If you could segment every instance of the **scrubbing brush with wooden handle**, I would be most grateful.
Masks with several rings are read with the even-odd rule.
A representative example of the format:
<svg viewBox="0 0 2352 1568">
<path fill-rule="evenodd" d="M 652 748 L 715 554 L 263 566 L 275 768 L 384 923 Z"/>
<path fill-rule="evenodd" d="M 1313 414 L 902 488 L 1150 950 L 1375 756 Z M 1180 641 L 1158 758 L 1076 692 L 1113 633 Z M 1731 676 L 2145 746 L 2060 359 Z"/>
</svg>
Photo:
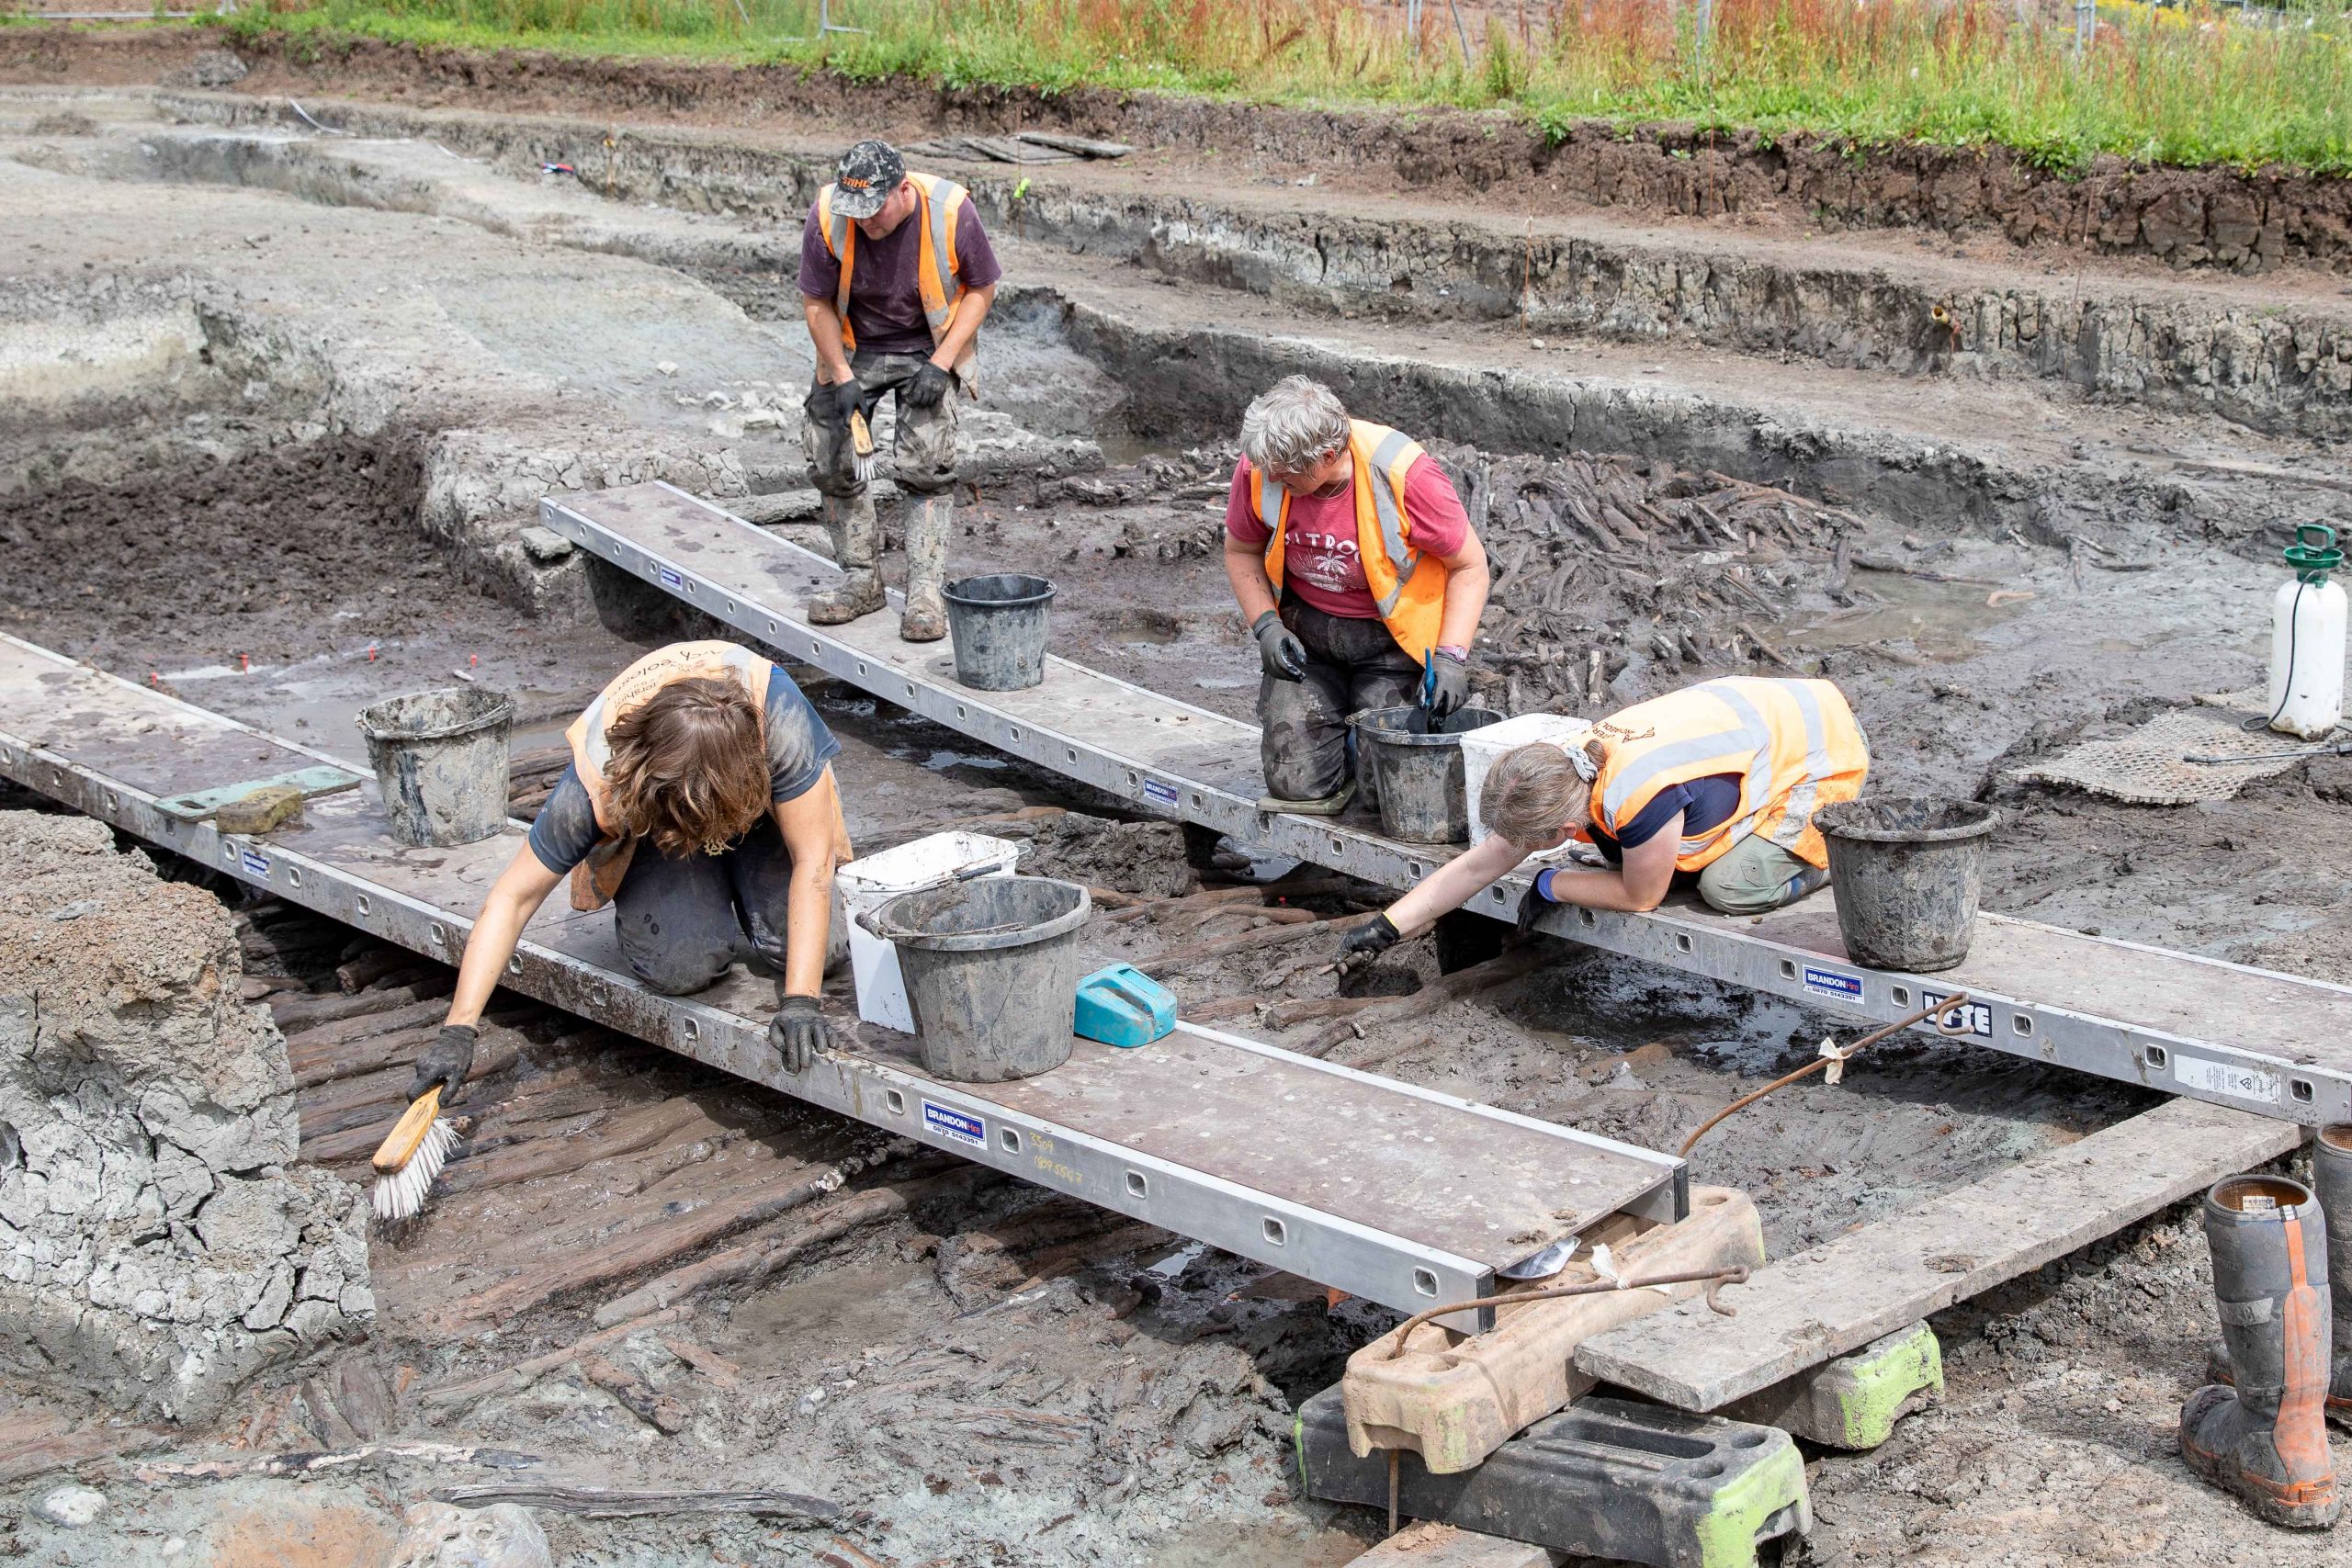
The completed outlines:
<svg viewBox="0 0 2352 1568">
<path fill-rule="evenodd" d="M 854 471 L 858 483 L 870 483 L 876 468 L 876 445 L 869 425 L 861 410 L 853 409 L 849 416 L 848 426 L 852 445 Z"/>
<path fill-rule="evenodd" d="M 372 1163 L 379 1178 L 373 1192 L 373 1209 L 379 1221 L 395 1222 L 418 1214 L 458 1139 L 456 1128 L 439 1114 L 445 1098 L 457 1100 L 472 1066 L 478 1030 L 471 1024 L 447 1024 L 418 1060 L 411 1088 L 412 1102 L 374 1155 Z"/>
<path fill-rule="evenodd" d="M 422 1211 L 427 1192 L 442 1169 L 458 1137 L 454 1125 L 439 1116 L 441 1088 L 436 1084 L 411 1104 L 374 1155 L 372 1164 L 379 1177 L 372 1194 L 374 1213 L 380 1221 L 392 1222 L 412 1217 Z"/>
</svg>

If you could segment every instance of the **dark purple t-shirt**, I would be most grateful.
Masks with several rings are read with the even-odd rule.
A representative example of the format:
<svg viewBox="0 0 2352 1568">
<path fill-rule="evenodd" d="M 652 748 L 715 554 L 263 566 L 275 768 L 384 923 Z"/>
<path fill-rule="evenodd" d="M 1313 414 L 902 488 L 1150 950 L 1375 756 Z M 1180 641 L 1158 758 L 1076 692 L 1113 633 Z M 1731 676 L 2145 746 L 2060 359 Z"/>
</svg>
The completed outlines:
<svg viewBox="0 0 2352 1568">
<path fill-rule="evenodd" d="M 897 229 L 878 242 L 857 232 L 853 249 L 854 267 L 848 312 L 858 352 L 929 355 L 933 346 L 920 295 L 919 265 L 922 209 L 919 206 Z M 967 288 L 985 288 L 998 281 L 1002 273 L 972 202 L 967 200 L 958 212 L 955 243 L 958 281 Z M 841 265 L 828 250 L 814 203 L 805 222 L 798 286 L 804 296 L 832 303 L 837 297 Z"/>
</svg>

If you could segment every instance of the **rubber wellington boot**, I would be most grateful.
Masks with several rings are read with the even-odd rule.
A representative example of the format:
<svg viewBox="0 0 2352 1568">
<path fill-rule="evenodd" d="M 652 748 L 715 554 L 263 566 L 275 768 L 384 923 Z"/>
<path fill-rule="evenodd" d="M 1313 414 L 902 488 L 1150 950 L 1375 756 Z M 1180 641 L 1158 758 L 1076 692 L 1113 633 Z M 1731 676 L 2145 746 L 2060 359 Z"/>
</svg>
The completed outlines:
<svg viewBox="0 0 2352 1568">
<path fill-rule="evenodd" d="M 2220 1317 L 2238 1385 L 2201 1387 L 2185 1404 L 2178 1438 L 2184 1459 L 2200 1476 L 2236 1495 L 2267 1522 L 2292 1528 L 2324 1529 L 2335 1523 L 2339 1508 L 2324 1418 L 2332 1319 L 2326 1281 L 2327 1240 L 2317 1201 L 2303 1185 L 2277 1176 L 2240 1176 L 2219 1182 L 2209 1191 L 2203 1212 Z"/>
<path fill-rule="evenodd" d="M 878 531 L 871 493 L 863 491 L 852 497 L 825 496 L 822 502 L 824 520 L 843 580 L 833 588 L 808 600 L 808 618 L 816 625 L 840 625 L 883 608 L 886 599 L 876 564 Z"/>
<path fill-rule="evenodd" d="M 1317 799 L 1292 799 L 1272 795 L 1259 797 L 1255 809 L 1261 814 L 1293 814 L 1311 816 L 1335 817 L 1344 812 L 1356 795 L 1358 787 L 1356 781 L 1348 781 L 1333 795 Z"/>
<path fill-rule="evenodd" d="M 2328 1421 L 2352 1429 L 2352 1123 L 2327 1125 L 2319 1130 L 2312 1150 L 2313 1173 L 2312 1190 L 2320 1204 L 2327 1240 L 2333 1346 L 2325 1412 Z M 2215 1344 L 2210 1352 L 2208 1376 L 2217 1383 L 2235 1382 L 2225 1344 Z"/>
<path fill-rule="evenodd" d="M 907 522 L 908 578 L 900 633 L 903 641 L 919 643 L 941 640 L 946 634 L 945 610 L 942 592 L 946 548 L 953 524 L 953 500 L 946 495 L 923 497 Z"/>
</svg>

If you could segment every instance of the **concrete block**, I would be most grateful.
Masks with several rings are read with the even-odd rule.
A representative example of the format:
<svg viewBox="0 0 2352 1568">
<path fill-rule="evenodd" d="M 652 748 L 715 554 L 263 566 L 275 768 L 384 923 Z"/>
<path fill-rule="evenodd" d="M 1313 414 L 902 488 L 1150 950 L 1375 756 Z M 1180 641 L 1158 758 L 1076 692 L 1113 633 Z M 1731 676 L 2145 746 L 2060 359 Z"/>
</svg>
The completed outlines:
<svg viewBox="0 0 2352 1568">
<path fill-rule="evenodd" d="M 1672 1568 L 1752 1568 L 1762 1544 L 1811 1529 L 1804 1460 L 1788 1435 L 1773 1428 L 1613 1399 L 1587 1397 L 1536 1423 L 1470 1471 L 1441 1476 L 1407 1453 L 1396 1461 L 1396 1496 L 1401 1514 L 1582 1556 Z M 1300 1408 L 1294 1432 L 1304 1488 L 1313 1497 L 1382 1508 L 1390 1496 L 1389 1457 L 1351 1453 L 1337 1389 L 1309 1398 Z"/>
</svg>

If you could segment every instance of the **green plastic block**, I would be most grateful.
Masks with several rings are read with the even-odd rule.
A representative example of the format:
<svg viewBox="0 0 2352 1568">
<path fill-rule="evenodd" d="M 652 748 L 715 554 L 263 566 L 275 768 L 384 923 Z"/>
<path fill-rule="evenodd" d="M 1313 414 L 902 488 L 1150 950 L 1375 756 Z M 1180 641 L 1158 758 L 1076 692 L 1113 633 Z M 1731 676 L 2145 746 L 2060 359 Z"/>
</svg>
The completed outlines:
<svg viewBox="0 0 2352 1568">
<path fill-rule="evenodd" d="M 1871 1450 L 1888 1440 L 1897 1421 L 1941 1392 L 1943 1383 L 1939 1343 L 1928 1325 L 1922 1321 L 1726 1406 L 1722 1413 L 1737 1419 L 1779 1427 L 1796 1437 L 1828 1447 L 1852 1450 Z"/>
</svg>

